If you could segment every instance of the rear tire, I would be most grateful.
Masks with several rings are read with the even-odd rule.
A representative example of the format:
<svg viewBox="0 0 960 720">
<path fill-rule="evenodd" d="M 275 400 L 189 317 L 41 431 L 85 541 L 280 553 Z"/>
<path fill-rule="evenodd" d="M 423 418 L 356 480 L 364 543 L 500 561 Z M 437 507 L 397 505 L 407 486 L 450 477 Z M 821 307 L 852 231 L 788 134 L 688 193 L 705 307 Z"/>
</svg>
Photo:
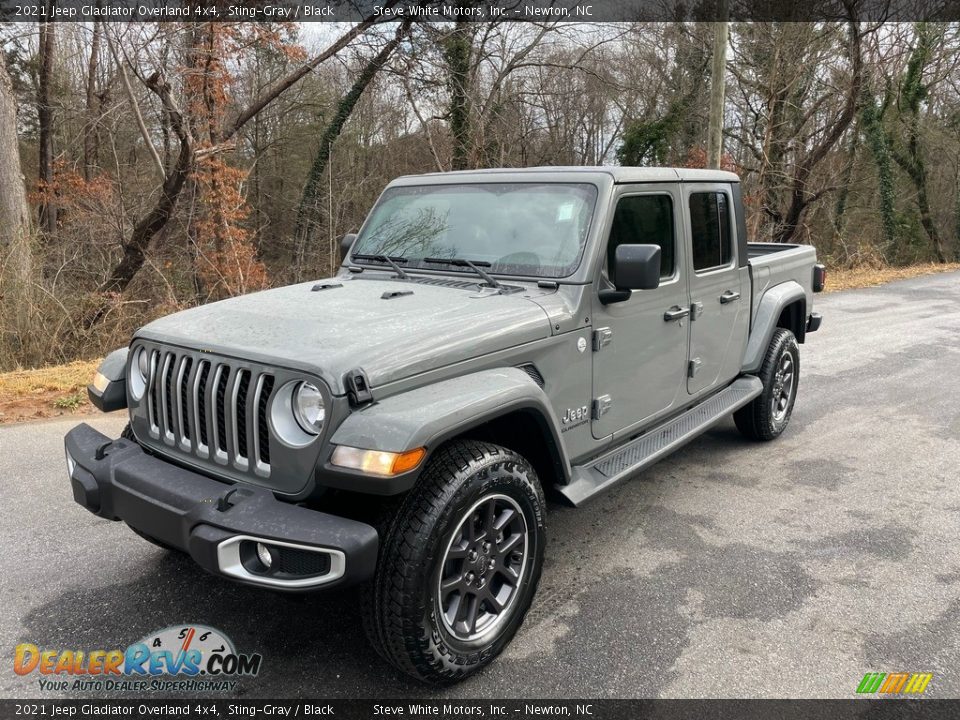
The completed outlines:
<svg viewBox="0 0 960 720">
<path fill-rule="evenodd" d="M 454 684 L 486 666 L 504 649 L 519 628 L 532 602 L 540 578 L 545 544 L 545 499 L 535 472 L 526 459 L 511 450 L 485 442 L 455 441 L 437 451 L 383 536 L 375 579 L 363 589 L 364 628 L 375 650 L 396 668 L 422 681 L 438 685 Z"/>
<path fill-rule="evenodd" d="M 800 364 L 798 344 L 792 332 L 779 327 L 773 334 L 758 376 L 763 381 L 763 392 L 750 403 L 733 413 L 735 424 L 743 435 L 753 440 L 768 441 L 778 437 L 788 425 L 797 396 Z"/>
</svg>

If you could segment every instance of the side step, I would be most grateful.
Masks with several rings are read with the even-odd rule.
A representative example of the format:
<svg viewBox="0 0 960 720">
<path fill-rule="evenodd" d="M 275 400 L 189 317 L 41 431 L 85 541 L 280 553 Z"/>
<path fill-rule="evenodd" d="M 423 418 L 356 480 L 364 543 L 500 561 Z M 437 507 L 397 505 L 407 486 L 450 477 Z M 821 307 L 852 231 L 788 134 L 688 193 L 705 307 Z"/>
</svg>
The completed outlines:
<svg viewBox="0 0 960 720">
<path fill-rule="evenodd" d="M 705 431 L 724 417 L 748 403 L 763 391 L 762 381 L 757 376 L 743 376 L 721 391 L 672 419 L 652 428 L 642 435 L 609 451 L 589 464 L 572 467 L 573 480 L 568 484 L 555 486 L 573 505 L 578 506 L 594 496 L 641 470 L 648 467 Z"/>
</svg>

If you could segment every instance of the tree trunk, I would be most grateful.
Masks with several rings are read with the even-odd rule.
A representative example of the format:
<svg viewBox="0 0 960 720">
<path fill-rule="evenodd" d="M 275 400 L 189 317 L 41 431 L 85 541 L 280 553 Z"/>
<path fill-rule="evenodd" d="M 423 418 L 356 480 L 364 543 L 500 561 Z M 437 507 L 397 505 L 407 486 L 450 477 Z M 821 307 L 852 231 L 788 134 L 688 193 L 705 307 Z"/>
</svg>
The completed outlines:
<svg viewBox="0 0 960 720">
<path fill-rule="evenodd" d="M 917 200 L 921 224 L 931 241 L 936 258 L 939 263 L 944 263 L 948 262 L 946 250 L 942 239 L 934 221 L 929 201 L 927 180 L 925 166 L 921 165 L 921 169 L 914 181 L 917 191 Z"/>
<path fill-rule="evenodd" d="M 882 252 L 887 261 L 891 258 L 896 245 L 897 235 L 897 228 L 895 210 L 895 187 L 889 142 L 882 125 L 883 108 L 878 108 L 876 101 L 872 98 L 868 98 L 862 111 L 862 122 L 865 136 L 877 169 L 878 189 L 881 217 L 885 239 L 885 246 Z"/>
<path fill-rule="evenodd" d="M 823 193 L 809 194 L 807 183 L 814 169 L 826 156 L 847 130 L 856 114 L 860 98 L 863 78 L 863 62 L 861 46 L 861 30 L 856 20 L 852 19 L 848 24 L 850 40 L 851 80 L 842 111 L 823 139 L 797 165 L 793 174 L 790 204 L 773 236 L 774 242 L 788 243 L 793 241 L 800 229 L 800 221 L 807 206 Z"/>
<path fill-rule="evenodd" d="M 25 185 L 20 162 L 15 100 L 11 80 L 6 70 L 4 58 L 0 53 L 0 266 L 5 265 L 12 278 L 28 281 L 32 270 L 32 258 L 29 246 L 30 229 L 29 214 Z"/>
<path fill-rule="evenodd" d="M 835 206 L 834 229 L 836 235 L 841 237 L 845 234 L 846 226 L 846 213 L 849 197 L 849 193 L 853 178 L 859 146 L 860 129 L 856 123 L 850 135 L 850 140 L 845 167 Z"/>
<path fill-rule="evenodd" d="M 409 30 L 410 21 L 404 21 L 397 30 L 393 39 L 385 45 L 377 55 L 369 61 L 358 76 L 349 90 L 341 99 L 334 115 L 321 137 L 320 144 L 303 191 L 298 210 L 296 233 L 297 242 L 296 259 L 296 277 L 298 281 L 301 276 L 305 250 L 310 245 L 318 220 L 318 206 L 321 183 L 326 168 L 329 162 L 333 146 L 367 86 L 384 66 L 391 55 Z"/>
<path fill-rule="evenodd" d="M 916 190 L 920 222 L 929 239 L 938 262 L 947 263 L 947 255 L 943 240 L 936 227 L 929 201 L 927 170 L 922 144 L 920 123 L 921 105 L 927 98 L 928 89 L 924 83 L 924 73 L 931 60 L 932 51 L 942 37 L 941 31 L 926 23 L 920 23 L 916 26 L 917 38 L 916 45 L 912 50 L 900 91 L 898 106 L 906 118 L 906 148 L 901 147 L 892 133 L 888 137 L 893 157 L 897 163 L 910 178 Z"/>
<path fill-rule="evenodd" d="M 123 292 L 143 264 L 146 250 L 151 240 L 168 222 L 185 182 L 193 168 L 195 156 L 192 137 L 183 114 L 173 99 L 169 85 L 161 75 L 155 74 L 147 80 L 147 87 L 158 96 L 170 117 L 172 126 L 180 141 L 180 151 L 175 165 L 166 176 L 158 201 L 152 211 L 137 223 L 129 240 L 123 245 L 123 253 L 120 263 L 115 267 L 106 283 L 101 288 L 101 292 Z M 88 326 L 100 319 L 106 308 L 100 308 L 88 322 Z"/>
<path fill-rule="evenodd" d="M 50 100 L 50 87 L 54 61 L 55 47 L 55 24 L 45 19 L 39 22 L 39 71 L 37 101 L 39 136 L 38 180 L 42 189 L 52 187 L 53 177 L 53 111 Z M 50 202 L 48 194 L 47 199 L 39 205 L 39 218 L 41 227 L 52 236 L 56 229 L 56 207 Z M 46 19 L 52 16 L 55 0 L 47 0 L 46 5 Z"/>
<path fill-rule="evenodd" d="M 464 170 L 470 167 L 471 132 L 470 111 L 470 69 L 472 50 L 472 30 L 469 21 L 456 21 L 454 29 L 444 42 L 443 53 L 447 66 L 450 99 L 449 106 L 449 123 L 452 139 L 452 170 Z"/>
<path fill-rule="evenodd" d="M 102 28 L 102 21 L 94 20 L 90 53 L 87 71 L 86 86 L 86 112 L 83 143 L 84 149 L 84 179 L 89 182 L 97 171 L 99 165 L 98 150 L 98 135 L 99 113 L 96 90 Z M 98 8 L 102 7 L 102 0 L 96 4 Z"/>
<path fill-rule="evenodd" d="M 727 49 L 729 29 L 729 24 L 724 21 L 715 23 L 714 34 L 709 113 L 707 167 L 717 169 L 721 166 L 723 143 L 723 131 Z M 720 18 L 726 17 L 726 0 L 720 0 Z"/>
<path fill-rule="evenodd" d="M 11 369 L 19 363 L 36 359 L 30 352 L 31 343 L 37 338 L 33 295 L 33 260 L 31 248 L 30 214 L 21 166 L 18 142 L 15 100 L 11 81 L 6 71 L 4 55 L 0 52 L 0 326 L 4 330 L 0 335 L 0 370 Z"/>
<path fill-rule="evenodd" d="M 955 231 L 953 251 L 955 262 L 960 262 L 960 159 L 957 160 L 957 170 L 955 176 Z"/>
</svg>

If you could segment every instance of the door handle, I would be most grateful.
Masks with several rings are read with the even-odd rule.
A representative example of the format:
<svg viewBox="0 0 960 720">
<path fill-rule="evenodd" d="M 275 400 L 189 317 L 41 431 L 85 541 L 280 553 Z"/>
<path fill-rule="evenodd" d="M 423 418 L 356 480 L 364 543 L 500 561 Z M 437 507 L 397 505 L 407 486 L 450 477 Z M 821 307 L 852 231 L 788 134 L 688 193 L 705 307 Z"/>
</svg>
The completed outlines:
<svg viewBox="0 0 960 720">
<path fill-rule="evenodd" d="M 664 313 L 664 321 L 673 321 L 682 319 L 690 314 L 689 308 L 685 308 L 675 305 Z"/>
<path fill-rule="evenodd" d="M 740 292 L 728 290 L 721 295 L 719 299 L 721 304 L 725 304 L 739 300 L 741 296 Z"/>
</svg>

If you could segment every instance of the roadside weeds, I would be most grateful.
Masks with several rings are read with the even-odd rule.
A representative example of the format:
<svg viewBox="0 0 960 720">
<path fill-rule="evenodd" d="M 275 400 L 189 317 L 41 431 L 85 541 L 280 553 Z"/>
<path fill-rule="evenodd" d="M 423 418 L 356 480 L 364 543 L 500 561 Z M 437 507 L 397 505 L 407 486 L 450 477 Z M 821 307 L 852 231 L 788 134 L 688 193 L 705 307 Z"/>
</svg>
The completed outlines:
<svg viewBox="0 0 960 720">
<path fill-rule="evenodd" d="M 926 263 L 902 267 L 889 267 L 875 268 L 867 266 L 850 269 L 834 269 L 828 268 L 825 293 L 835 292 L 845 290 L 866 288 L 886 284 L 893 281 L 960 270 L 960 263 Z"/>
<path fill-rule="evenodd" d="M 86 387 L 100 363 L 98 359 L 89 361 L 77 361 L 64 365 L 0 373 L 0 425 L 61 416 L 90 414 L 98 411 L 88 402 Z"/>
</svg>

